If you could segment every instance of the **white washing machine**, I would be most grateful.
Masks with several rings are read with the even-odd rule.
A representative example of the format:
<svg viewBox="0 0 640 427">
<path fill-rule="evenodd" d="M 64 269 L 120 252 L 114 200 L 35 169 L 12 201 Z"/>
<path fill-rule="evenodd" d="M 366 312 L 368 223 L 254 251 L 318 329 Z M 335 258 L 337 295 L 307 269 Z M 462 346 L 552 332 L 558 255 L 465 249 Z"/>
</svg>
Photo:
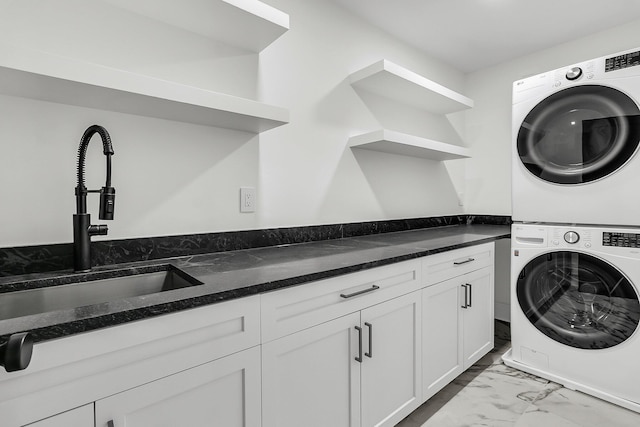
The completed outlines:
<svg viewBox="0 0 640 427">
<path fill-rule="evenodd" d="M 640 138 L 640 48 L 587 61 L 514 82 L 513 88 L 512 155 L 512 217 L 514 221 L 640 226 L 640 155 L 637 154 Z"/>
<path fill-rule="evenodd" d="M 511 323 L 512 349 L 502 357 L 505 364 L 609 401 L 640 413 L 640 370 L 637 365 L 640 354 L 640 303 L 638 294 L 640 282 L 640 228 L 616 228 L 530 224 L 512 224 L 511 278 Z"/>
</svg>

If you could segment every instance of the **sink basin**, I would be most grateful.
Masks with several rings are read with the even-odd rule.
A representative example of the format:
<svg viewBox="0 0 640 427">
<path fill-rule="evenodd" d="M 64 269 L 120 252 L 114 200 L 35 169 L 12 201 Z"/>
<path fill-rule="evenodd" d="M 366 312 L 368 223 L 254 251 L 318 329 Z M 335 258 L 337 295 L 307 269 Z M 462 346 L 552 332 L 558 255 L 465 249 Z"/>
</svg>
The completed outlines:
<svg viewBox="0 0 640 427">
<path fill-rule="evenodd" d="M 47 282 L 47 287 L 4 293 L 0 293 L 0 320 L 8 319 L 58 310 L 71 309 L 79 307 L 158 293 L 193 286 L 202 285 L 203 283 L 171 265 L 147 266 L 145 271 L 137 270 L 133 272 L 126 271 L 118 272 L 119 277 L 101 278 L 106 272 L 92 273 L 82 281 L 75 281 L 73 276 L 60 277 Z"/>
</svg>

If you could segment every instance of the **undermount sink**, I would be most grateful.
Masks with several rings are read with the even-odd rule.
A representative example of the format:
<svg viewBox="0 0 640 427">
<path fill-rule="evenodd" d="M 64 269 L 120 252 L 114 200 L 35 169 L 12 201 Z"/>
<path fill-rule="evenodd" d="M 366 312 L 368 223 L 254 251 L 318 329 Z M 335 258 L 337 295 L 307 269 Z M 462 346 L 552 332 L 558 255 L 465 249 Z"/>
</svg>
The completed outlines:
<svg viewBox="0 0 640 427">
<path fill-rule="evenodd" d="M 123 271 L 119 277 L 99 278 L 106 273 L 90 274 L 82 281 L 73 281 L 73 276 L 60 277 L 47 282 L 48 286 L 32 289 L 4 293 L 0 293 L 0 321 L 29 315 L 45 313 L 58 310 L 73 309 L 80 307 L 147 295 L 194 286 L 202 285 L 203 283 L 169 264 L 150 267 L 146 267 L 144 272 L 139 270 L 133 272 Z"/>
</svg>

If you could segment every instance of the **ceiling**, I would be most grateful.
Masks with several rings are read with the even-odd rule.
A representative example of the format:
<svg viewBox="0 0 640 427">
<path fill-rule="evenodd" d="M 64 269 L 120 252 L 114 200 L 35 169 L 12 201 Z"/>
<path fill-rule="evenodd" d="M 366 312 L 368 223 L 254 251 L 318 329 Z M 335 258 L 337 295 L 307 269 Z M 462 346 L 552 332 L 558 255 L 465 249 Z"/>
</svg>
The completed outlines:
<svg viewBox="0 0 640 427">
<path fill-rule="evenodd" d="M 417 47 L 429 55 L 453 66 L 466 73 L 481 69 L 629 22 L 640 18 L 640 0 L 332 0 L 367 21 L 409 44 Z"/>
</svg>

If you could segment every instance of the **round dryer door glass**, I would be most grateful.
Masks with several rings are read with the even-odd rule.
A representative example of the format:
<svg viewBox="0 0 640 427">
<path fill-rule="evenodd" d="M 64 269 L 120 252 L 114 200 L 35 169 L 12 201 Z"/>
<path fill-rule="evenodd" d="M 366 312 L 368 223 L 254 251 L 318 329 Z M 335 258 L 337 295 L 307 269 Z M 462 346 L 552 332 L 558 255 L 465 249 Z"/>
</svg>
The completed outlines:
<svg viewBox="0 0 640 427">
<path fill-rule="evenodd" d="M 559 184 L 578 184 L 590 182 L 605 177 L 620 168 L 634 155 L 640 141 L 640 111 L 635 102 L 623 93 L 613 88 L 596 85 L 583 85 L 562 90 L 544 99 L 531 110 L 522 123 L 517 138 L 517 150 L 520 158 L 526 168 L 537 177 L 546 181 Z"/>
<path fill-rule="evenodd" d="M 552 339 L 566 345 L 583 349 L 604 349 L 620 344 L 632 335 L 636 329 L 640 320 L 640 304 L 635 288 L 624 275 L 610 264 L 591 255 L 568 251 L 558 251 L 538 256 L 528 263 L 521 272 L 516 285 L 517 298 L 521 309 L 530 322 L 541 332 Z"/>
</svg>

